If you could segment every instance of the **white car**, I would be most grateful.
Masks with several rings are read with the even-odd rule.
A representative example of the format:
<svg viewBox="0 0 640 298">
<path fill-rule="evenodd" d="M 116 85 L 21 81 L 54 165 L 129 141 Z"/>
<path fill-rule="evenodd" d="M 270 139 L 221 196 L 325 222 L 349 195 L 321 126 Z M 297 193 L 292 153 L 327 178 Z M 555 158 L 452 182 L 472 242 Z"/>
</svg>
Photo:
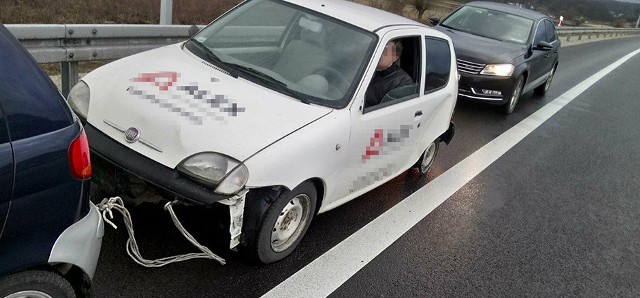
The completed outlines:
<svg viewBox="0 0 640 298">
<path fill-rule="evenodd" d="M 85 122 L 95 166 L 94 177 L 105 188 L 136 201 L 178 199 L 186 203 L 223 206 L 230 211 L 230 248 L 242 247 L 261 262 L 270 263 L 288 256 L 299 243 L 314 216 L 346 203 L 415 166 L 424 174 L 431 166 L 441 141 L 449 142 L 453 135 L 452 117 L 458 89 L 455 53 L 449 37 L 422 24 L 382 11 L 347 1 L 333 0 L 255 0 L 242 3 L 216 20 L 186 41 L 131 56 L 106 65 L 88 74 L 71 91 L 68 100 L 75 111 Z M 402 43 L 404 49 L 396 63 L 410 76 L 413 83 L 392 90 L 377 105 L 365 106 L 365 94 L 386 45 L 391 40 Z"/>
</svg>

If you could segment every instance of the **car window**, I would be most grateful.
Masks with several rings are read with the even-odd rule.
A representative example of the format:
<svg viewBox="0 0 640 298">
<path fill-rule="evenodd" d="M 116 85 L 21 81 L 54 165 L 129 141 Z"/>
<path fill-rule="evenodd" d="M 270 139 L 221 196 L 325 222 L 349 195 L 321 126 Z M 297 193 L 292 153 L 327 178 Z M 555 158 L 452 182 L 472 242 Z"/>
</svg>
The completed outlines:
<svg viewBox="0 0 640 298">
<path fill-rule="evenodd" d="M 30 55 L 5 28 L 0 27 L 0 97 L 8 124 L 12 141 L 18 140 L 54 131 L 68 126 L 72 120 L 72 115 L 59 91 Z"/>
<path fill-rule="evenodd" d="M 256 83 L 304 101 L 331 107 L 342 108 L 349 103 L 377 41 L 377 37 L 372 33 L 328 16 L 311 11 L 291 3 L 272 0 L 253 0 L 245 3 L 198 33 L 194 37 L 220 60 L 211 63 L 223 63 L 237 71 L 239 75 Z M 199 49 L 187 43 L 187 49 L 206 60 L 208 55 L 198 54 Z M 264 47 L 272 42 L 275 47 Z"/>
<path fill-rule="evenodd" d="M 520 44 L 524 44 L 528 41 L 533 24 L 533 20 L 507 13 L 479 7 L 469 6 L 464 6 L 445 19 L 442 23 L 442 26 L 492 39 Z"/>
<path fill-rule="evenodd" d="M 365 96 L 365 113 L 374 110 L 418 97 L 420 88 L 419 86 L 422 73 L 421 67 L 422 63 L 422 44 L 420 36 L 398 38 L 388 41 L 384 46 L 383 52 L 377 63 L 376 71 L 369 84 Z"/>
<path fill-rule="evenodd" d="M 550 21 L 546 20 L 544 22 L 546 25 L 546 41 L 550 42 L 550 43 L 555 41 L 557 38 L 555 26 L 550 22 Z"/>
<path fill-rule="evenodd" d="M 439 89 L 447 85 L 449 80 L 451 65 L 451 53 L 448 42 L 446 40 L 430 37 L 425 37 L 426 51 L 426 64 L 425 87 L 424 93 L 426 94 Z"/>
<path fill-rule="evenodd" d="M 287 27 L 291 23 L 297 12 L 296 10 L 276 4 L 272 2 L 261 2 L 256 5 L 254 9 L 245 9 L 239 11 L 237 17 L 231 19 L 218 25 L 220 28 L 216 35 L 216 40 L 209 39 L 206 45 L 218 48 L 243 47 L 278 46 L 283 37 Z"/>
<path fill-rule="evenodd" d="M 540 41 L 546 41 L 546 29 L 545 22 L 542 21 L 538 23 L 538 27 L 537 27 L 534 39 L 534 44 L 536 44 Z"/>
</svg>

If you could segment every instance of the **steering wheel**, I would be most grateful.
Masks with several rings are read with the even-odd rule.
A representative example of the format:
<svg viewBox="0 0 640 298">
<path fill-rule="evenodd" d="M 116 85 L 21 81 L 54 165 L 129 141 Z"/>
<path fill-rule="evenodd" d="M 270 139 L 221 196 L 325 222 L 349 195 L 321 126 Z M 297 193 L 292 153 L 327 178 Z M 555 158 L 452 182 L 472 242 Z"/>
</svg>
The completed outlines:
<svg viewBox="0 0 640 298">
<path fill-rule="evenodd" d="M 315 73 L 321 75 L 327 79 L 331 88 L 335 88 L 339 90 L 341 96 L 343 96 L 347 91 L 351 84 L 342 73 L 335 69 L 327 66 L 323 66 L 318 69 Z"/>
</svg>

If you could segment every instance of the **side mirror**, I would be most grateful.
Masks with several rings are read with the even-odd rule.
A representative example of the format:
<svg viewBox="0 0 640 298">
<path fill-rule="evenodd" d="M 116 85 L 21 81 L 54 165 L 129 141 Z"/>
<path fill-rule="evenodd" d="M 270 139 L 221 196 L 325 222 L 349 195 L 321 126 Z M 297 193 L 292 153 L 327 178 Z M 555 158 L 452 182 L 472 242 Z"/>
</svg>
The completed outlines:
<svg viewBox="0 0 640 298">
<path fill-rule="evenodd" d="M 440 22 L 440 19 L 437 17 L 430 17 L 429 19 L 431 23 L 431 24 L 435 26 L 436 25 Z"/>
<path fill-rule="evenodd" d="M 188 30 L 189 37 L 192 37 L 193 36 L 200 31 L 199 27 L 196 25 L 192 25 Z"/>
<path fill-rule="evenodd" d="M 537 50 L 548 51 L 553 49 L 553 45 L 548 42 L 544 41 L 540 41 L 535 45 L 534 49 Z"/>
</svg>

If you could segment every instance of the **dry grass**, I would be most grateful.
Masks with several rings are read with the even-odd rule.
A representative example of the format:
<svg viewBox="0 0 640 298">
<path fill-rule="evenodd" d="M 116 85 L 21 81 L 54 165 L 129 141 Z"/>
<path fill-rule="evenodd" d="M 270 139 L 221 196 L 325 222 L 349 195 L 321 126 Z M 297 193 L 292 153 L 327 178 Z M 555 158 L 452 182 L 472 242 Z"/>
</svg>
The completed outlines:
<svg viewBox="0 0 640 298">
<path fill-rule="evenodd" d="M 9 24 L 159 24 L 160 0 L 6 0 L 0 0 L 0 23 Z M 173 24 L 207 24 L 229 9 L 241 2 L 243 0 L 173 0 Z M 354 0 L 352 1 L 382 9 L 416 20 L 418 11 L 398 0 Z M 434 0 L 420 22 L 427 23 L 430 16 L 444 17 L 454 9 L 457 2 L 449 0 Z M 79 63 L 79 73 L 87 72 L 110 61 L 91 61 Z M 42 64 L 43 69 L 50 75 L 60 74 L 60 64 Z"/>
<path fill-rule="evenodd" d="M 417 19 L 418 13 L 416 9 L 409 5 L 405 5 L 404 1 L 394 0 L 351 0 L 354 2 L 370 6 L 397 14 L 426 24 L 430 24 L 429 17 L 438 17 L 442 19 L 454 10 L 461 5 L 455 1 L 448 1 L 438 0 L 429 2 L 429 7 L 420 20 Z"/>
<path fill-rule="evenodd" d="M 0 0 L 0 22 L 6 24 L 27 24 L 31 23 L 46 24 L 108 24 L 112 23 L 119 24 L 159 24 L 160 0 L 134 0 L 130 1 L 118 0 Z M 207 24 L 242 0 L 173 0 L 173 24 Z"/>
</svg>

